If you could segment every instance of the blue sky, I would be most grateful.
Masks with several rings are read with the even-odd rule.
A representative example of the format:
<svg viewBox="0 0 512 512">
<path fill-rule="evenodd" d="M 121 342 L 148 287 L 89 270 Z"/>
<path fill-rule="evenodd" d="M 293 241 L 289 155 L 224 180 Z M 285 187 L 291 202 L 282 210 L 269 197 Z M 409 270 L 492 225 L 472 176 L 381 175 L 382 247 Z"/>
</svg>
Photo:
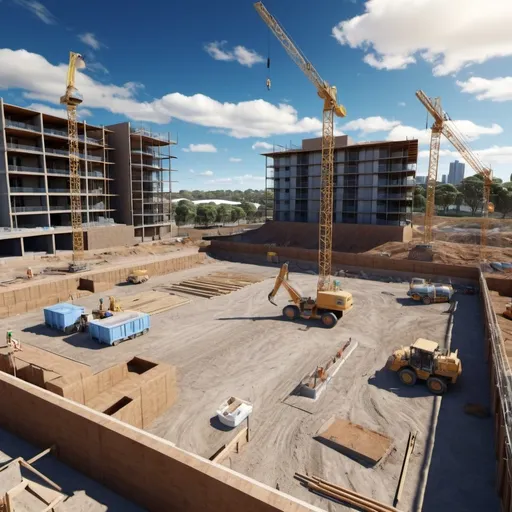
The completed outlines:
<svg viewBox="0 0 512 512">
<path fill-rule="evenodd" d="M 126 2 L 115 0 L 63 4 L 61 0 L 0 0 L 0 95 L 8 102 L 50 110 L 60 107 L 57 100 L 62 93 L 69 49 L 83 54 L 88 64 L 77 84 L 84 97 L 82 117 L 93 124 L 108 124 L 126 120 L 178 138 L 175 189 L 263 188 L 264 158 L 258 154 L 273 143 L 285 146 L 319 134 L 322 104 L 312 85 L 291 60 L 257 14 L 250 0 Z M 426 111 L 413 94 L 421 88 L 430 96 L 442 96 L 443 106 L 485 163 L 492 165 L 496 176 L 508 181 L 512 168 L 512 78 L 506 70 L 512 70 L 512 3 L 508 0 L 486 0 L 486 10 L 481 10 L 481 0 L 314 0 L 267 0 L 264 5 L 279 20 L 324 79 L 338 88 L 339 101 L 347 108 L 347 118 L 338 121 L 337 129 L 360 141 L 420 137 L 419 174 L 426 174 L 429 132 L 425 130 Z M 448 163 L 458 157 L 448 142 L 443 143 L 439 174 L 447 173 Z M 270 53 L 272 89 L 266 90 L 266 60 Z"/>
</svg>

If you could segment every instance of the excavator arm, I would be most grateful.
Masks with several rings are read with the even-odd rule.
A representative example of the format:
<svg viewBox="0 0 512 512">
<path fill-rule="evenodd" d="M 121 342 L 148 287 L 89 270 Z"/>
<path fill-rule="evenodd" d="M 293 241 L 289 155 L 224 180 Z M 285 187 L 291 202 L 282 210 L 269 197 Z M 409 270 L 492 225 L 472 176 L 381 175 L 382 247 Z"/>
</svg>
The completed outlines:
<svg viewBox="0 0 512 512">
<path fill-rule="evenodd" d="M 276 279 L 274 287 L 272 291 L 268 294 L 268 299 L 273 305 L 277 306 L 273 299 L 279 290 L 282 285 L 288 292 L 293 303 L 297 305 L 301 303 L 301 295 L 293 287 L 288 281 L 288 263 L 284 263 Z"/>
</svg>

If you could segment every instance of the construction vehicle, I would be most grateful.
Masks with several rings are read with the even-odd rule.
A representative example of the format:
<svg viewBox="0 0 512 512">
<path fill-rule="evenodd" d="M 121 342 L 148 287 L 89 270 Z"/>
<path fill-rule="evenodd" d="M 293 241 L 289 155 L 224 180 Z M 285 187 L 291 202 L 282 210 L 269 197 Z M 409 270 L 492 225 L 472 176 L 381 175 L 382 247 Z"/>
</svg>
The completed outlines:
<svg viewBox="0 0 512 512">
<path fill-rule="evenodd" d="M 81 96 L 75 87 L 75 78 L 76 70 L 85 67 L 85 62 L 80 54 L 74 52 L 70 52 L 69 64 L 67 75 L 66 92 L 60 99 L 60 103 L 66 105 L 67 109 L 68 125 L 69 151 L 70 189 L 71 214 L 72 236 L 72 250 L 73 248 L 72 261 L 67 269 L 71 272 L 77 272 L 86 270 L 88 266 L 83 262 L 84 256 L 84 239 L 82 221 L 81 189 L 80 166 L 80 158 L 78 141 L 77 114 L 76 109 L 83 101 Z"/>
<path fill-rule="evenodd" d="M 502 313 L 503 317 L 507 318 L 511 320 L 512 320 L 512 302 L 506 304 L 506 308 L 504 312 Z"/>
<path fill-rule="evenodd" d="M 458 357 L 458 349 L 454 352 L 446 350 L 441 350 L 437 342 L 421 338 L 419 338 L 409 347 L 403 347 L 395 351 L 388 359 L 386 366 L 387 369 L 398 373 L 398 377 L 402 383 L 408 386 L 412 386 L 416 383 L 418 379 L 426 381 L 427 387 L 433 394 L 440 395 L 444 394 L 447 390 L 449 383 L 455 383 L 461 374 L 462 370 L 461 360 Z"/>
<path fill-rule="evenodd" d="M 464 141 L 464 137 L 459 131 L 447 113 L 442 110 L 440 98 L 429 98 L 422 90 L 418 90 L 415 95 L 425 107 L 434 120 L 431 130 L 431 135 L 428 173 L 426 187 L 426 210 L 424 218 L 424 243 L 429 244 L 432 240 L 432 228 L 435 211 L 435 191 L 437 184 L 437 179 L 439 155 L 441 135 L 444 135 L 459 152 L 464 159 L 471 167 L 475 173 L 483 178 L 483 207 L 482 212 L 483 216 L 481 229 L 480 258 L 482 262 L 486 261 L 487 234 L 488 224 L 488 214 L 494 212 L 494 206 L 490 201 L 490 193 L 492 181 L 492 170 L 484 165 Z"/>
<path fill-rule="evenodd" d="M 121 305 L 114 296 L 109 296 L 109 305 L 107 310 L 105 307 L 103 298 L 99 298 L 99 308 L 92 311 L 92 315 L 93 319 L 101 319 L 113 316 L 114 313 L 122 311 Z"/>
<path fill-rule="evenodd" d="M 294 320 L 299 318 L 308 319 L 320 319 L 326 327 L 331 328 L 335 326 L 344 313 L 350 310 L 353 306 L 353 301 L 352 294 L 348 292 L 339 290 L 326 291 L 318 290 L 316 299 L 309 297 L 304 297 L 288 282 L 288 263 L 284 263 L 276 279 L 274 287 L 268 296 L 268 300 L 274 305 L 277 306 L 273 299 L 282 285 L 286 289 L 290 296 L 292 304 L 285 306 L 283 310 L 283 315 L 290 320 Z"/>
<path fill-rule="evenodd" d="M 148 271 L 144 269 L 139 269 L 141 270 L 133 270 L 129 275 L 127 278 L 127 282 L 129 283 L 136 284 L 140 284 L 146 282 L 149 278 Z"/>
<path fill-rule="evenodd" d="M 268 11 L 262 2 L 255 2 L 254 7 L 269 28 L 280 42 L 288 54 L 314 85 L 320 98 L 324 101 L 323 112 L 322 146 L 321 163 L 320 219 L 319 228 L 319 270 L 318 291 L 333 291 L 333 286 L 331 275 L 332 249 L 333 199 L 334 165 L 334 116 L 341 117 L 346 117 L 346 109 L 337 102 L 337 89 L 324 81 L 316 70 L 280 24 Z"/>
<path fill-rule="evenodd" d="M 416 301 L 420 301 L 427 305 L 434 303 L 450 302 L 452 297 L 455 292 L 451 284 L 433 283 L 422 278 L 412 278 L 407 295 Z"/>
</svg>

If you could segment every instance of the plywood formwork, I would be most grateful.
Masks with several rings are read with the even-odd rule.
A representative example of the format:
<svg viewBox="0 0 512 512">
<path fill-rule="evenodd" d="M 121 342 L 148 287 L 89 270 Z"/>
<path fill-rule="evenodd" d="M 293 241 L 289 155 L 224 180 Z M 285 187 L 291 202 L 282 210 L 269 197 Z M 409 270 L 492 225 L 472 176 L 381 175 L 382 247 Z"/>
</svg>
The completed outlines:
<svg viewBox="0 0 512 512">
<path fill-rule="evenodd" d="M 221 272 L 216 272 L 200 278 L 191 279 L 174 284 L 169 287 L 160 287 L 163 289 L 197 296 L 205 298 L 211 298 L 229 294 L 252 284 L 262 281 L 262 278 L 253 275 Z"/>
<path fill-rule="evenodd" d="M 384 435 L 374 431 L 365 428 L 360 425 L 354 424 L 347 420 L 333 417 L 319 430 L 317 437 L 318 440 L 351 457 L 364 463 L 375 464 L 387 453 L 391 445 L 391 439 Z"/>
</svg>

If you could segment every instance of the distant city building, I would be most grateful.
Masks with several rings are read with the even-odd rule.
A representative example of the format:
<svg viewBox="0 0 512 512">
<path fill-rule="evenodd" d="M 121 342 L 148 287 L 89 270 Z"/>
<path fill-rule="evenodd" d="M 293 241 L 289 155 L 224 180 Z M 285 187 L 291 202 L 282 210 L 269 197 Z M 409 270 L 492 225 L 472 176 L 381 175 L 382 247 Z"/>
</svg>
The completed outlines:
<svg viewBox="0 0 512 512">
<path fill-rule="evenodd" d="M 464 178 L 465 170 L 465 164 L 460 162 L 457 160 L 450 163 L 448 178 L 448 183 L 455 185 L 459 184 Z"/>
<path fill-rule="evenodd" d="M 444 174 L 442 176 L 442 184 L 446 184 L 447 182 L 447 176 L 448 175 Z"/>
<path fill-rule="evenodd" d="M 426 185 L 427 180 L 427 176 L 416 176 L 416 184 L 419 185 Z"/>
</svg>

